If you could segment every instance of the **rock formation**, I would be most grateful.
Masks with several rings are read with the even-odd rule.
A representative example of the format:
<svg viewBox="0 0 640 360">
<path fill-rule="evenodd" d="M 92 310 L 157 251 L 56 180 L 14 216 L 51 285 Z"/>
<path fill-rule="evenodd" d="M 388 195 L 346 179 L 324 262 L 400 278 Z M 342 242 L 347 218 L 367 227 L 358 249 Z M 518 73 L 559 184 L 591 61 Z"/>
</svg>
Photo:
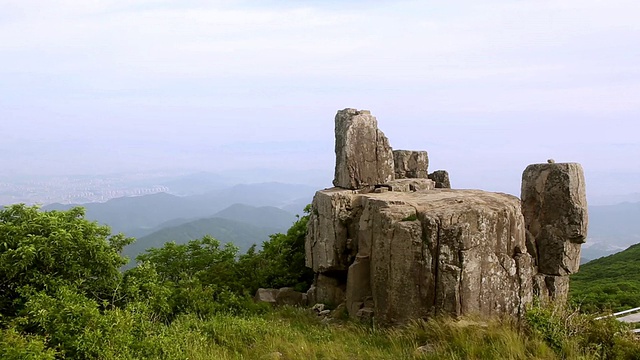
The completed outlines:
<svg viewBox="0 0 640 360">
<path fill-rule="evenodd" d="M 387 138 L 377 127 L 377 120 L 366 110 L 360 111 L 353 109 L 345 109 L 337 113 L 335 120 L 335 145 L 336 159 L 335 178 L 333 182 L 334 186 L 349 189 L 358 189 L 368 186 L 385 183 L 394 179 L 394 167 L 393 154 Z"/>
<path fill-rule="evenodd" d="M 429 161 L 427 151 L 418 151 L 394 150 L 393 153 L 395 179 L 414 178 L 428 178 L 428 169 Z"/>
<path fill-rule="evenodd" d="M 565 297 L 568 290 L 568 280 L 567 276 L 579 270 L 581 246 L 586 240 L 588 218 L 584 175 L 581 165 L 576 163 L 560 163 L 550 162 L 546 164 L 536 164 L 528 166 L 523 174 L 522 189 L 522 207 L 526 222 L 529 251 L 537 255 L 537 264 L 539 273 L 535 288 L 536 293 L 544 297 Z"/>
<path fill-rule="evenodd" d="M 380 321 L 392 323 L 431 316 L 437 313 L 495 315 L 520 315 L 534 297 L 559 298 L 566 296 L 569 274 L 578 270 L 580 245 L 586 237 L 587 222 L 584 179 L 579 164 L 543 164 L 529 166 L 523 175 L 522 200 L 510 195 L 474 190 L 451 190 L 447 171 L 439 171 L 428 176 L 428 153 L 420 151 L 392 151 L 388 141 L 377 127 L 377 120 L 367 111 L 346 109 L 337 112 L 336 121 L 336 166 L 334 188 L 317 191 L 313 201 L 306 242 L 306 264 L 316 272 L 315 283 L 307 294 L 309 303 L 344 304 L 350 316 L 360 318 L 374 317 Z"/>
<path fill-rule="evenodd" d="M 434 181 L 435 183 L 435 187 L 437 188 L 441 188 L 450 189 L 451 185 L 448 172 L 445 170 L 438 170 L 428 175 L 428 178 Z"/>
</svg>

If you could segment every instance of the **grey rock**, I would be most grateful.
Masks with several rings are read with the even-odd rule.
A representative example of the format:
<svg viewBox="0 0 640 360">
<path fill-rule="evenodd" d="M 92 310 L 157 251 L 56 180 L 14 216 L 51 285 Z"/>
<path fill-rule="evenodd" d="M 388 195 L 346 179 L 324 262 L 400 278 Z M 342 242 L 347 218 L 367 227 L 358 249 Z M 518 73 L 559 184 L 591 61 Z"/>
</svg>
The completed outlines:
<svg viewBox="0 0 640 360">
<path fill-rule="evenodd" d="M 378 319 L 392 323 L 428 316 L 437 312 L 444 312 L 456 315 L 479 313 L 485 315 L 518 314 L 531 299 L 532 284 L 525 279 L 533 274 L 533 261 L 526 251 L 524 225 L 519 200 L 513 196 L 474 190 L 443 190 L 403 193 L 395 192 L 356 194 L 351 211 L 357 215 L 357 227 L 347 226 L 353 233 L 348 236 L 357 240 L 357 255 L 349 268 L 346 283 L 346 305 L 350 315 L 357 317 L 362 309 L 370 307 Z M 324 287 L 338 287 L 335 282 Z"/>
<path fill-rule="evenodd" d="M 345 296 L 346 284 L 342 279 L 333 277 L 329 275 L 325 275 L 324 273 L 319 273 L 316 277 L 314 284 L 315 288 L 315 302 L 330 305 L 334 307 L 345 301 Z"/>
<path fill-rule="evenodd" d="M 394 164 L 392 150 L 384 133 L 378 129 L 377 120 L 367 111 L 359 111 L 354 109 L 339 110 L 335 118 L 335 139 L 336 165 L 335 169 L 334 186 L 349 189 L 360 189 L 367 186 L 373 186 L 391 181 L 394 177 Z"/>
<path fill-rule="evenodd" d="M 276 305 L 302 306 L 306 306 L 306 294 L 301 293 L 296 291 L 292 288 L 285 287 L 278 290 L 276 294 Z"/>
<path fill-rule="evenodd" d="M 559 276 L 540 274 L 538 274 L 533 277 L 533 290 L 536 297 L 543 303 L 548 303 L 551 301 L 563 302 L 567 300 L 569 289 L 569 283 L 570 279 L 569 276 Z"/>
<path fill-rule="evenodd" d="M 362 321 L 366 321 L 371 319 L 374 318 L 375 314 L 375 309 L 366 307 L 359 310 L 356 315 L 355 318 Z"/>
<path fill-rule="evenodd" d="M 438 170 L 428 175 L 428 178 L 434 181 L 435 183 L 435 188 L 439 188 L 450 189 L 451 185 L 449 175 L 447 171 L 445 170 Z"/>
<path fill-rule="evenodd" d="M 347 234 L 347 226 L 351 217 L 352 203 L 356 192 L 337 188 L 333 188 L 317 192 L 312 203 L 310 218 L 308 224 L 308 230 L 305 244 L 306 258 L 306 266 L 312 268 L 315 272 L 340 271 L 347 271 L 349 264 L 343 255 L 348 251 L 347 246 L 348 239 Z"/>
<path fill-rule="evenodd" d="M 262 288 L 258 289 L 254 297 L 254 302 L 264 302 L 273 305 L 305 306 L 307 303 L 307 295 L 303 293 L 295 291 L 294 289 L 285 287 L 280 289 L 268 289 Z"/>
<path fill-rule="evenodd" d="M 530 235 L 534 239 L 537 251 L 537 263 L 539 272 L 549 275 L 568 275 L 579 271 L 581 244 L 585 242 L 587 234 L 588 220 L 585 183 L 582 167 L 576 163 L 547 163 L 530 165 L 526 169 L 523 174 L 521 197 L 522 201 L 522 210 L 526 223 L 526 228 Z"/>
<path fill-rule="evenodd" d="M 370 260 L 369 256 L 358 256 L 352 265 L 350 266 L 347 279 L 346 298 L 346 306 L 347 310 L 351 316 L 355 316 L 360 309 L 364 306 L 364 298 L 370 298 L 372 294 L 370 279 L 371 279 L 370 268 Z"/>
<path fill-rule="evenodd" d="M 430 190 L 434 189 L 436 184 L 433 180 L 424 178 L 426 179 L 399 179 L 393 180 L 381 186 L 385 186 L 388 190 L 398 192 L 410 192 L 419 191 Z"/>
<path fill-rule="evenodd" d="M 256 293 L 254 296 L 254 301 L 257 302 L 263 302 L 268 303 L 274 305 L 276 304 L 276 299 L 278 291 L 278 289 L 269 289 L 261 288 L 256 291 Z"/>
<path fill-rule="evenodd" d="M 394 171 L 396 179 L 415 178 L 428 178 L 428 168 L 429 162 L 428 153 L 425 151 L 393 150 L 394 162 Z"/>
</svg>

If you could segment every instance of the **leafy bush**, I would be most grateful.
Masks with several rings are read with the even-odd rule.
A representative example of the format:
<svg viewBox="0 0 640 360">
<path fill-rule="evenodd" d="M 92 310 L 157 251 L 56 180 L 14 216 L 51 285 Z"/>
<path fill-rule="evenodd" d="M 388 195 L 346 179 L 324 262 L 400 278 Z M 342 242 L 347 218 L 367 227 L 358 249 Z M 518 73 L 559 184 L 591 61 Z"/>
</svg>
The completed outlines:
<svg viewBox="0 0 640 360">
<path fill-rule="evenodd" d="M 288 230 L 286 234 L 279 233 L 272 235 L 268 241 L 264 242 L 261 251 L 255 252 L 255 245 L 244 255 L 240 257 L 238 266 L 239 276 L 243 281 L 243 286 L 253 294 L 259 287 L 268 288 L 292 287 L 297 291 L 305 292 L 310 286 L 313 280 L 313 271 L 305 266 L 305 240 L 307 233 L 307 225 L 309 218 L 310 206 L 306 206 L 305 211 L 306 215 L 299 218 Z"/>
<path fill-rule="evenodd" d="M 30 207 L 23 205 L 13 205 L 0 211 L 0 295 L 0 314 L 6 317 L 15 317 L 25 304 L 24 294 L 45 291 L 50 293 L 63 286 L 73 287 L 79 292 L 100 303 L 111 300 L 121 281 L 120 267 L 127 262 L 119 253 L 123 247 L 133 241 L 121 235 L 111 236 L 109 228 L 84 219 L 84 209 L 76 208 L 66 211 L 40 212 L 37 207 Z"/>
<path fill-rule="evenodd" d="M 46 348 L 46 339 L 40 336 L 26 335 L 27 336 L 20 334 L 15 328 L 3 329 L 0 328 L 0 359 L 9 360 L 54 360 L 58 353 L 53 349 Z"/>
<path fill-rule="evenodd" d="M 582 313 L 569 306 L 549 304 L 544 306 L 539 304 L 534 306 L 526 312 L 525 320 L 528 331 L 534 336 L 540 337 L 547 344 L 559 355 L 566 359 L 576 357 L 585 352 L 596 356 L 602 359 L 640 359 L 640 345 L 629 331 L 629 325 L 618 321 L 612 317 L 595 320 L 594 316 Z"/>
</svg>

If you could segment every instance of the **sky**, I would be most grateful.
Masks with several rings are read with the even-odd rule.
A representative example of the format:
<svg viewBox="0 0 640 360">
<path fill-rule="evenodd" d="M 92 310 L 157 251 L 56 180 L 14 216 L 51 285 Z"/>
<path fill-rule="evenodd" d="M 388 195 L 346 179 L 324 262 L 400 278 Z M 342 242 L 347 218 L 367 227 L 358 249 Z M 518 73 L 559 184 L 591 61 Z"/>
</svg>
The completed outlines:
<svg viewBox="0 0 640 360">
<path fill-rule="evenodd" d="M 264 168 L 264 180 L 255 175 L 246 182 L 268 181 L 279 171 L 292 181 L 330 187 L 334 164 L 333 131 L 335 111 L 345 108 L 370 109 L 395 149 L 428 150 L 432 169 L 448 169 L 454 187 L 484 189 L 519 194 L 521 173 L 527 165 L 548 160 L 580 162 L 585 169 L 588 193 L 593 199 L 640 192 L 640 1 L 614 0 L 362 1 L 290 1 L 34 0 L 0 0 L 0 169 L 5 177 L 15 175 L 101 174 L 155 170 L 238 172 Z"/>
</svg>

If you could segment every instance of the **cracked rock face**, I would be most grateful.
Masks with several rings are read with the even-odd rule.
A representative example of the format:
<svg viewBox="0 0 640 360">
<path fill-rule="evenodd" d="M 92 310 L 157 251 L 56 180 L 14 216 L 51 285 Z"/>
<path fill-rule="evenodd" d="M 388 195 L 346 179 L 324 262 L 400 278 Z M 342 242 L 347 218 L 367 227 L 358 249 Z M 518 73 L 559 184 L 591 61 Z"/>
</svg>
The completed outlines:
<svg viewBox="0 0 640 360">
<path fill-rule="evenodd" d="M 384 133 L 377 128 L 377 119 L 365 110 L 345 109 L 338 112 L 335 118 L 335 134 L 336 142 L 335 146 L 336 158 L 335 177 L 333 182 L 334 186 L 347 189 L 358 189 L 368 186 L 373 186 L 386 183 L 394 179 L 394 163 L 392 150 Z"/>
<path fill-rule="evenodd" d="M 435 187 L 437 188 L 441 188 L 450 189 L 451 185 L 448 172 L 444 170 L 438 170 L 428 175 L 428 178 L 434 181 L 435 183 Z"/>
<path fill-rule="evenodd" d="M 582 167 L 576 163 L 548 163 L 544 164 L 534 164 L 527 167 L 523 174 L 522 189 L 522 208 L 526 223 L 526 228 L 530 235 L 537 252 L 537 263 L 540 273 L 557 276 L 564 276 L 577 272 L 579 268 L 581 244 L 586 241 L 588 221 L 585 182 Z"/>
<path fill-rule="evenodd" d="M 428 178 L 428 167 L 429 163 L 428 154 L 426 151 L 393 150 L 395 173 L 395 179 L 418 178 Z"/>
<path fill-rule="evenodd" d="M 328 268 L 334 277 L 339 271 L 346 280 L 346 303 L 349 313 L 354 316 L 365 307 L 367 300 L 371 299 L 376 318 L 386 322 L 400 322 L 414 318 L 420 318 L 441 312 L 457 315 L 476 313 L 491 315 L 496 314 L 518 315 L 531 298 L 523 295 L 531 293 L 532 258 L 526 252 L 524 225 L 519 199 L 509 195 L 472 190 L 443 190 L 351 194 L 350 214 L 337 219 L 341 229 L 341 240 L 318 242 L 312 232 L 307 239 L 308 253 L 312 258 L 311 264 L 317 272 Z M 328 189 L 317 193 L 316 200 L 338 193 L 344 194 L 346 190 Z M 311 215 L 310 228 L 315 230 L 321 216 L 319 212 Z M 338 261 L 325 257 L 328 247 L 332 254 L 343 259 Z M 350 264 L 345 272 L 344 264 Z"/>
</svg>

